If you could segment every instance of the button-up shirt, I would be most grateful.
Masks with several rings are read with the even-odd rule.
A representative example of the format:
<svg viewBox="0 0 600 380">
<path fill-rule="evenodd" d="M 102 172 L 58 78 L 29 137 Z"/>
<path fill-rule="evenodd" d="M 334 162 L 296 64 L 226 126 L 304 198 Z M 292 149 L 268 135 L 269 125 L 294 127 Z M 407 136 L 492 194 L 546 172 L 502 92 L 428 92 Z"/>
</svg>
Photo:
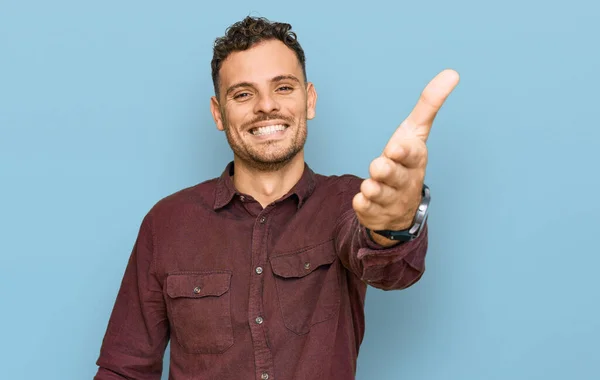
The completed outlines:
<svg viewBox="0 0 600 380">
<path fill-rule="evenodd" d="M 160 380 L 164 353 L 170 340 L 170 380 L 203 379 L 233 379 L 287 380 L 302 379 L 339 380 L 354 379 L 359 348 L 365 332 L 364 305 L 367 285 L 386 290 L 407 288 L 423 275 L 427 241 L 427 227 L 417 239 L 387 248 L 376 244 L 359 223 L 352 207 L 352 198 L 358 193 L 362 179 L 352 175 L 326 176 L 314 173 L 306 164 L 301 179 L 287 194 L 264 208 L 252 196 L 236 191 L 231 176 L 235 167 L 230 163 L 221 176 L 175 193 L 157 202 L 144 218 L 124 274 L 100 352 L 96 380 L 123 379 Z"/>
</svg>

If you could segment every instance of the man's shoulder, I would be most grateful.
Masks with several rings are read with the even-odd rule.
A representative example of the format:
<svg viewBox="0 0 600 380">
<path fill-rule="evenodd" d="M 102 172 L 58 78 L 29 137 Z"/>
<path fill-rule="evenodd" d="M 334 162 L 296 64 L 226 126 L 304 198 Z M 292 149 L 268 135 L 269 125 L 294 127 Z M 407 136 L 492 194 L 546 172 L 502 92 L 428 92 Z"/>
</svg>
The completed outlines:
<svg viewBox="0 0 600 380">
<path fill-rule="evenodd" d="M 165 214 L 171 214 L 180 212 L 189 207 L 198 207 L 208 209 L 213 207 L 215 196 L 215 192 L 219 178 L 215 177 L 204 181 L 191 186 L 186 187 L 172 193 L 158 200 L 151 208 L 148 213 L 157 216 L 165 216 Z"/>
<path fill-rule="evenodd" d="M 352 174 L 330 174 L 328 175 L 319 173 L 315 173 L 315 177 L 317 185 L 317 188 L 320 188 L 329 192 L 331 191 L 344 192 L 348 191 L 351 192 L 357 192 L 360 187 L 360 185 L 364 179 L 356 175 Z"/>
</svg>

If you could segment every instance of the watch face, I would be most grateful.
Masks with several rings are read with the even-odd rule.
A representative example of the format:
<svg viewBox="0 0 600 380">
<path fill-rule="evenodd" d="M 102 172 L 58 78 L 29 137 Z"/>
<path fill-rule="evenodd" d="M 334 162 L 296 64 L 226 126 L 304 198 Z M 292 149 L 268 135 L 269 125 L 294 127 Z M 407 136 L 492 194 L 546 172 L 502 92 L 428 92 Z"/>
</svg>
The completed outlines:
<svg viewBox="0 0 600 380">
<path fill-rule="evenodd" d="M 413 226 L 408 231 L 413 235 L 418 236 L 422 230 L 425 224 L 427 217 L 428 213 L 428 209 L 430 201 L 430 190 L 425 184 L 423 187 L 423 192 L 421 202 L 417 210 L 414 220 Z"/>
<path fill-rule="evenodd" d="M 409 232 L 415 237 L 415 238 L 419 236 L 425 224 L 425 218 L 422 223 L 417 223 L 412 226 Z"/>
</svg>

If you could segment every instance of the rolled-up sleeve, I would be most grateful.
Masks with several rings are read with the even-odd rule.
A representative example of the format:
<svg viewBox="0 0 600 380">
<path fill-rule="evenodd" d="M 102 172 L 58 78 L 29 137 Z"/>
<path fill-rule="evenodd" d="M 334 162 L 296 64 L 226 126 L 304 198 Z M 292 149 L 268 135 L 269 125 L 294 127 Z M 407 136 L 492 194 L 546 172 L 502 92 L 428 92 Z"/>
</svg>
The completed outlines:
<svg viewBox="0 0 600 380">
<path fill-rule="evenodd" d="M 163 358 L 169 335 L 169 329 L 161 283 L 157 277 L 154 269 L 153 246 L 154 248 L 151 218 L 147 215 L 141 226 L 124 274 L 108 324 L 97 361 L 98 369 L 95 380 L 129 379 L 144 380 L 159 380 L 162 373 Z"/>
<path fill-rule="evenodd" d="M 337 254 L 345 267 L 366 283 L 376 288 L 385 290 L 404 289 L 416 283 L 422 276 L 425 270 L 425 259 L 428 243 L 428 225 L 426 224 L 420 236 L 412 241 L 399 243 L 391 247 L 384 247 L 376 243 L 369 237 L 365 227 L 360 224 L 351 205 L 353 196 L 360 190 L 360 180 L 350 180 L 347 185 L 343 195 L 341 193 L 342 204 L 347 210 L 341 216 L 336 224 L 335 237 Z"/>
</svg>

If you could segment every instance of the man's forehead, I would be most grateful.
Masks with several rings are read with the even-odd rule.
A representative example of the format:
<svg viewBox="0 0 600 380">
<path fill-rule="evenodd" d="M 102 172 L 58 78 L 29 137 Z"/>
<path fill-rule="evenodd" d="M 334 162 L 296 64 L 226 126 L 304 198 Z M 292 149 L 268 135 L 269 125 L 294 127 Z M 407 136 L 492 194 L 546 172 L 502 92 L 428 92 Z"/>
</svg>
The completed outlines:
<svg viewBox="0 0 600 380">
<path fill-rule="evenodd" d="M 280 41 L 276 40 L 272 40 L 259 43 L 251 48 L 243 51 L 237 51 L 230 54 L 223 62 L 220 72 L 220 77 L 222 85 L 226 87 L 234 83 L 241 82 L 257 82 L 271 81 L 274 77 L 286 75 L 293 75 L 301 79 L 302 71 L 300 64 L 293 50 L 292 50 Z"/>
</svg>

